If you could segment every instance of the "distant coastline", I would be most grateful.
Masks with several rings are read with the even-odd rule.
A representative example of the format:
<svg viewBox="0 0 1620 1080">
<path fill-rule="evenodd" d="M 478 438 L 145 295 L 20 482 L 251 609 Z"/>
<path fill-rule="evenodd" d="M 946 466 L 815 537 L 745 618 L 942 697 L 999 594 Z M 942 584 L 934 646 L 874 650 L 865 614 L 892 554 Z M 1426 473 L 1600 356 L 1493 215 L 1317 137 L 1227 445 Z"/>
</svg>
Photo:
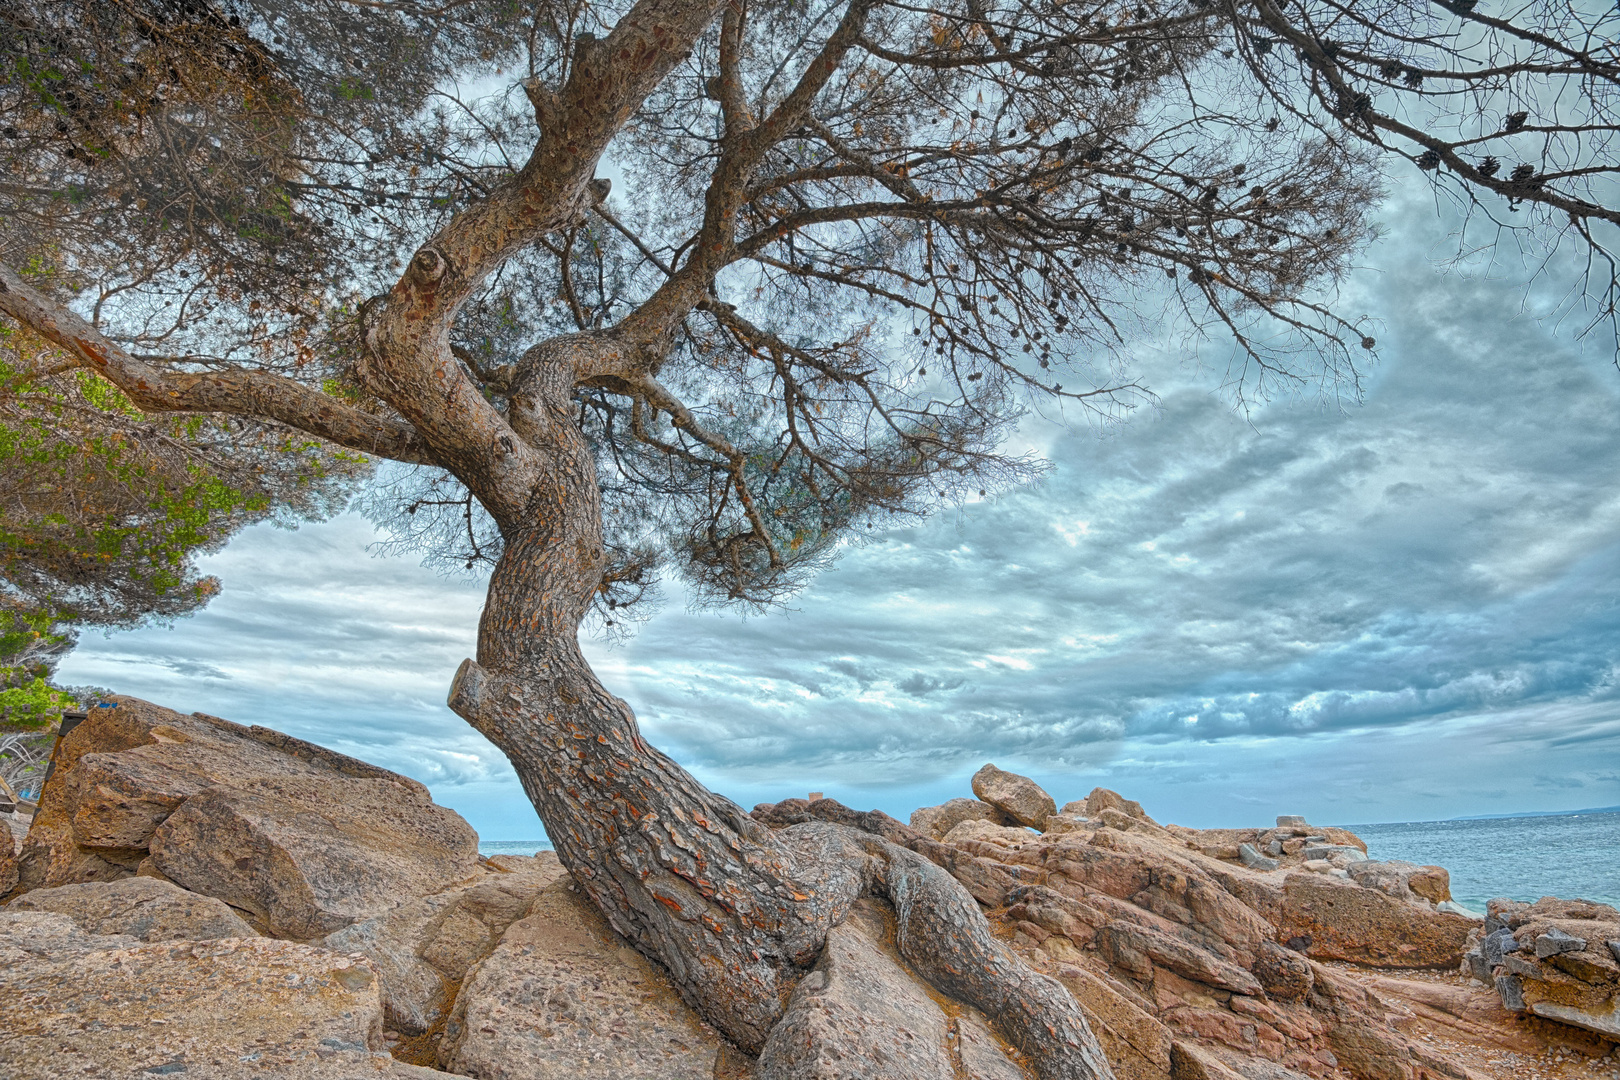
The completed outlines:
<svg viewBox="0 0 1620 1080">
<path fill-rule="evenodd" d="M 1533 811 L 1512 813 L 1471 815 L 1447 819 L 1463 821 L 1472 820 L 1491 820 L 1516 818 L 1565 816 L 1611 813 L 1620 813 L 1620 805 L 1613 806 L 1561 811 Z"/>
</svg>

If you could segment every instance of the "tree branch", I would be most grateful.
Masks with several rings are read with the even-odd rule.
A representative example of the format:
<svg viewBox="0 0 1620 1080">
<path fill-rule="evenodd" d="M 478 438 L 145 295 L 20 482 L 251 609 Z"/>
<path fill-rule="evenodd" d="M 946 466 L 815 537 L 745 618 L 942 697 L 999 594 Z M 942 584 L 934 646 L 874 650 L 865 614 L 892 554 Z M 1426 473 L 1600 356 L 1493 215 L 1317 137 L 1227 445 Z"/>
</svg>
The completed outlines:
<svg viewBox="0 0 1620 1080">
<path fill-rule="evenodd" d="M 195 373 L 167 370 L 135 358 L 72 311 L 57 304 L 25 283 L 10 267 L 0 263 L 0 311 L 61 348 L 109 380 L 145 412 L 212 412 L 274 420 L 349 449 L 404 462 L 430 465 L 435 460 L 419 435 L 409 425 L 369 414 L 287 378 L 267 372 L 232 369 Z"/>
</svg>

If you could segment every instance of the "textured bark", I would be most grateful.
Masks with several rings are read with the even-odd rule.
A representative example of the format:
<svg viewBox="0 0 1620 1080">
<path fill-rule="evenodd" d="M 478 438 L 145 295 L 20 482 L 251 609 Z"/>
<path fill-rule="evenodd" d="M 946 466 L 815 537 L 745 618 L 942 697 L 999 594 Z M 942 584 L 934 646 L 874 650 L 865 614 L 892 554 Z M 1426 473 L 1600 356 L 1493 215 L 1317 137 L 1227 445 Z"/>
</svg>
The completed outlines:
<svg viewBox="0 0 1620 1080">
<path fill-rule="evenodd" d="M 674 983 L 694 1007 L 744 1049 L 757 1054 L 780 1016 L 788 993 L 858 897 L 873 892 L 888 896 L 898 912 L 901 954 L 937 988 L 981 1009 L 1052 1080 L 1089 1080 L 1112 1075 L 1076 1004 L 1061 985 L 1036 973 L 993 938 L 973 898 L 949 874 L 918 854 L 850 825 L 811 821 L 775 832 L 702 784 L 642 738 L 630 707 L 604 689 L 580 653 L 576 632 L 603 567 L 600 497 L 590 453 L 568 407 L 578 359 L 567 347 L 531 352 L 508 418 L 535 461 L 533 498 L 503 526 L 505 550 L 492 578 L 479 633 L 478 659 L 464 662 L 451 689 L 450 706 L 508 755 L 564 863 L 619 933 L 666 966 Z M 890 833 L 889 822 L 874 818 L 867 827 Z"/>
</svg>

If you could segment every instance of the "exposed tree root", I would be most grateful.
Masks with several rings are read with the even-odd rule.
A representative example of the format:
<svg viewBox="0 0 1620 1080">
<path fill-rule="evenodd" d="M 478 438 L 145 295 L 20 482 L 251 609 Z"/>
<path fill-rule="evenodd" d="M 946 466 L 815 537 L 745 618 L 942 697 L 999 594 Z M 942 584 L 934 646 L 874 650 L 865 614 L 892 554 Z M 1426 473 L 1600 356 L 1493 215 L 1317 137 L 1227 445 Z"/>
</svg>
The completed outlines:
<svg viewBox="0 0 1620 1080">
<path fill-rule="evenodd" d="M 453 707 L 506 751 L 539 811 L 561 859 L 620 933 L 667 969 L 673 982 L 694 1008 L 745 1051 L 758 1055 L 781 1016 L 789 993 L 815 962 L 829 933 L 864 895 L 884 896 L 897 912 L 900 955 L 939 991 L 981 1010 L 1046 1080 L 1113 1080 L 1108 1064 L 1068 990 L 1032 969 L 993 936 L 972 895 L 944 869 L 874 833 L 846 824 L 811 820 L 774 832 L 704 786 L 641 739 L 628 706 L 605 691 L 572 649 L 553 659 L 551 679 L 493 677 L 472 660 L 463 665 L 450 696 Z"/>
</svg>

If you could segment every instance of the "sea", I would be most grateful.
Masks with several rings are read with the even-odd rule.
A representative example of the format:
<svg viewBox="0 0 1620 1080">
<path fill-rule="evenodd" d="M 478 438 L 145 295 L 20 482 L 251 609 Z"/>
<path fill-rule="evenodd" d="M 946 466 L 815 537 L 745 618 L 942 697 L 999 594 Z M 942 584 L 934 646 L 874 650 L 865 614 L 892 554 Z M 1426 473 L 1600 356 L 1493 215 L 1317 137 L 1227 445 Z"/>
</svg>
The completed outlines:
<svg viewBox="0 0 1620 1080">
<path fill-rule="evenodd" d="M 1367 843 L 1371 858 L 1443 866 L 1449 871 L 1454 901 L 1481 914 L 1488 899 L 1500 897 L 1530 902 L 1549 895 L 1567 899 L 1578 898 L 1620 906 L 1620 807 L 1600 811 L 1437 821 L 1344 825 Z M 515 841 L 480 841 L 479 850 L 482 855 L 512 854 L 529 855 L 553 847 L 546 839 Z"/>
<path fill-rule="evenodd" d="M 1620 906 L 1620 808 L 1606 808 L 1601 811 L 1419 822 L 1344 825 L 1367 843 L 1370 858 L 1404 860 L 1425 865 L 1440 865 L 1448 870 L 1454 901 L 1482 914 L 1487 900 L 1498 897 L 1531 902 L 1546 896 L 1588 900 Z"/>
</svg>

